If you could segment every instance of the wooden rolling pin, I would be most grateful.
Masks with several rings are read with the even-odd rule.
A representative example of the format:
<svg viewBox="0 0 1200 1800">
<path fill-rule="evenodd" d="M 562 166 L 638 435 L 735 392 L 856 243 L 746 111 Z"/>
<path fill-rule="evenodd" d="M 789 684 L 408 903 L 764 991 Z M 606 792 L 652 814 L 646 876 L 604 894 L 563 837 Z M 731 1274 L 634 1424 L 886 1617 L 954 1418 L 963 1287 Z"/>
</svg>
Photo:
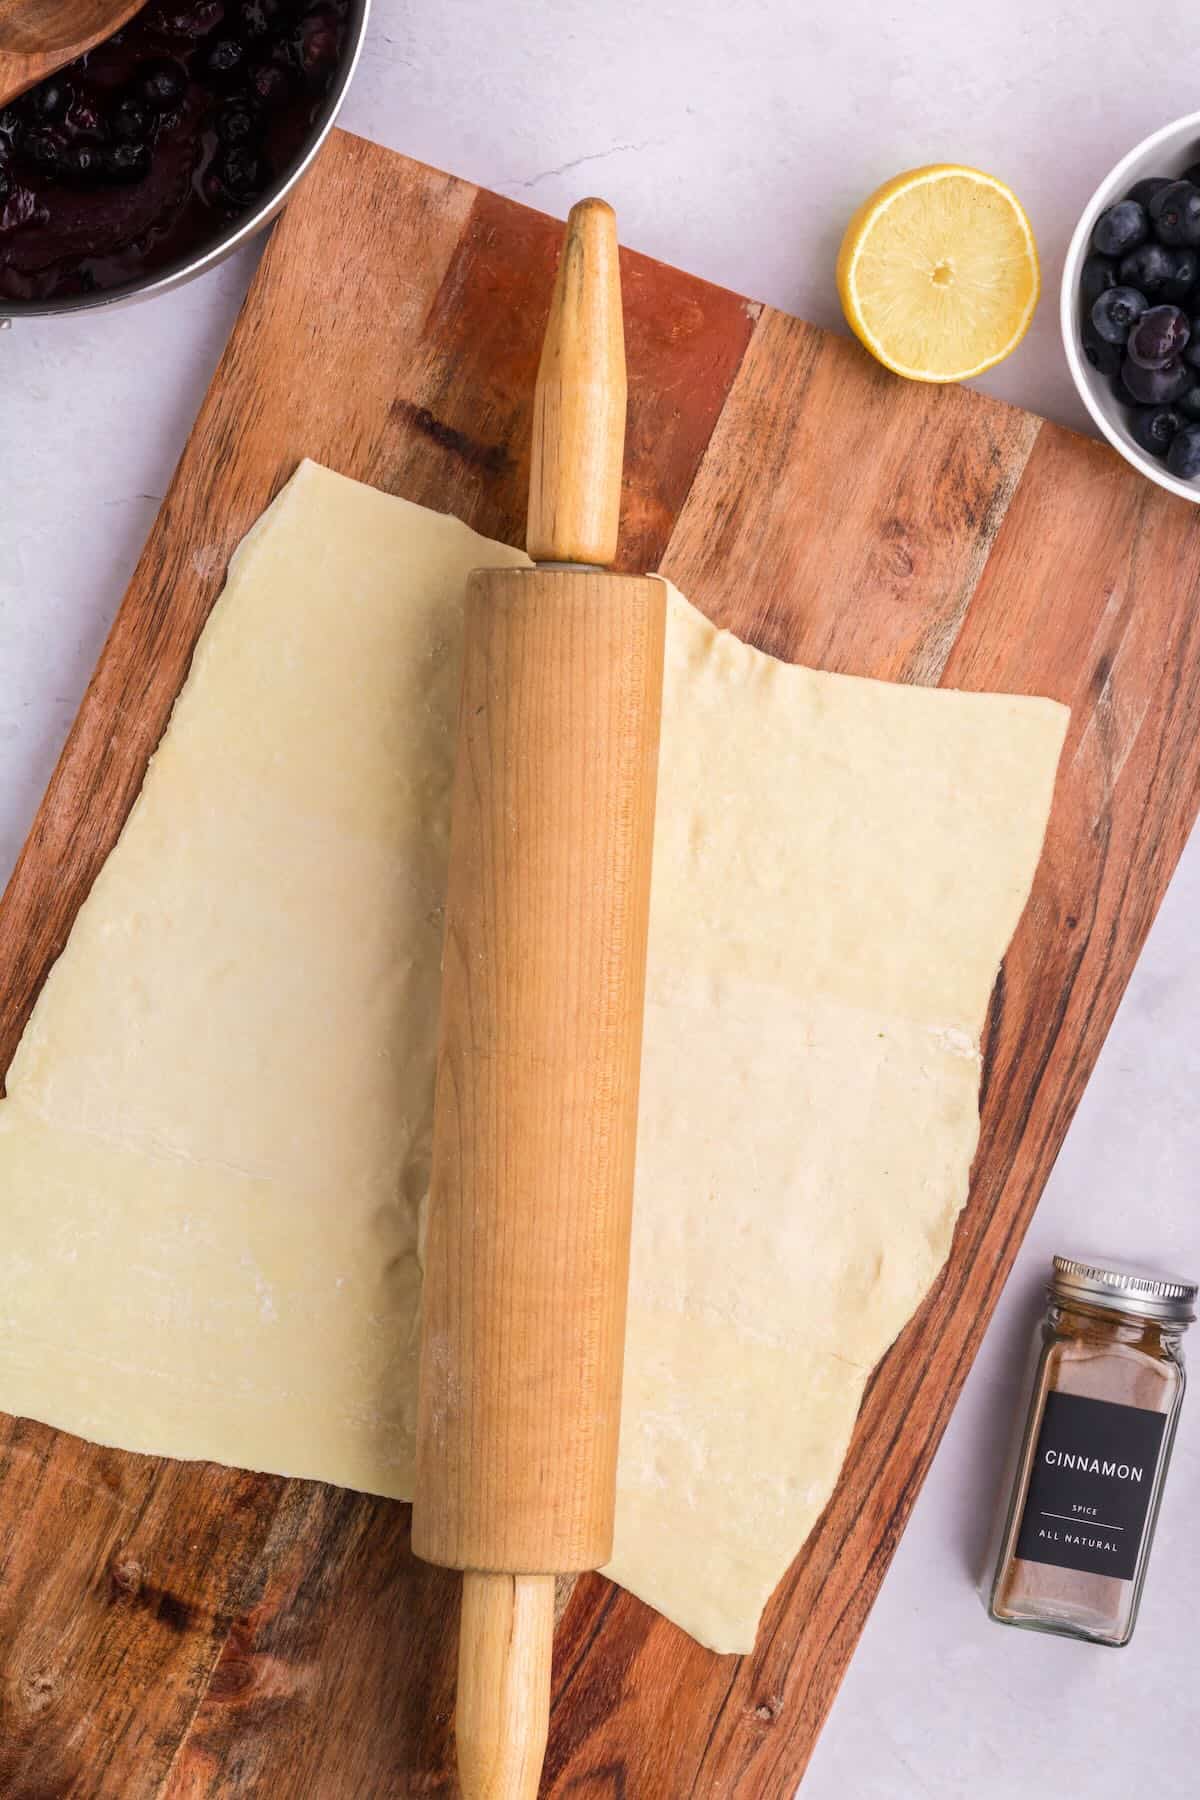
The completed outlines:
<svg viewBox="0 0 1200 1800">
<path fill-rule="evenodd" d="M 606 573 L 617 547 L 626 390 L 615 214 L 594 198 L 571 210 L 537 379 L 527 545 L 539 568 L 476 571 L 469 580 L 451 834 L 429 1224 L 425 1267 L 413 1546 L 421 1558 L 464 1571 L 457 1710 L 458 1771 L 465 1800 L 532 1800 L 538 1789 L 548 1728 L 555 1575 L 597 1568 L 611 1556 L 663 660 L 665 590 L 660 580 Z"/>
</svg>

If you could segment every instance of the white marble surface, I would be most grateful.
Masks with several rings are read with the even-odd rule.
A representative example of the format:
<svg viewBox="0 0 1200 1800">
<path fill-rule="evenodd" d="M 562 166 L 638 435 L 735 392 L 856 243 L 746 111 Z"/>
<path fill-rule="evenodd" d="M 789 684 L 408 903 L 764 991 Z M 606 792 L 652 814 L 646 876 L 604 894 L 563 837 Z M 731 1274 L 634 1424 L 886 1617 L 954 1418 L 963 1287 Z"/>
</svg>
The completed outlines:
<svg viewBox="0 0 1200 1800">
<path fill-rule="evenodd" d="M 895 169 L 934 159 L 966 160 L 1005 176 L 1026 201 L 1042 246 L 1048 296 L 1026 345 L 986 385 L 1069 424 L 1084 424 L 1056 344 L 1053 293 L 1065 241 L 1084 198 L 1118 154 L 1155 126 L 1197 106 L 1190 13 L 1180 4 L 1143 0 L 1135 20 L 1118 0 L 935 1 L 813 0 L 566 0 L 542 9 L 505 0 L 376 0 L 371 39 L 344 121 L 365 134 L 559 214 L 579 193 L 599 188 L 616 203 L 628 243 L 745 292 L 836 326 L 831 261 L 844 220 L 862 194 Z M 1091 1800 L 1122 1800 L 1130 1790 L 1197 1791 L 1200 1708 L 1192 1642 L 1200 1609 L 1200 1566 L 1188 1533 L 1200 1502 L 1200 1416 L 1185 1419 L 1138 1639 L 1121 1655 L 1002 1630 L 986 1621 L 971 1584 L 1039 1279 L 1055 1246 L 1200 1270 L 1195 1174 L 1199 1161 L 1200 854 L 1193 844 L 1183 862 L 810 1768 L 803 1800 L 1040 1800 L 1075 1786 Z M 0 878 L 17 852 L 233 317 L 254 261 L 252 250 L 204 281 L 147 306 L 102 317 L 20 326 L 0 341 Z"/>
</svg>

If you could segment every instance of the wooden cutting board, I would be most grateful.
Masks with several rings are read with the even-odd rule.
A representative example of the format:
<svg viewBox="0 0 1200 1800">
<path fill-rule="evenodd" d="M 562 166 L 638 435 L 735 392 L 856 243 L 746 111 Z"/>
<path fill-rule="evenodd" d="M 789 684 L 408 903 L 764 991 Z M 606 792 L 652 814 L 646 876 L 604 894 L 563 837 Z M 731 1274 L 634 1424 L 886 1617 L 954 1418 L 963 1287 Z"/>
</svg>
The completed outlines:
<svg viewBox="0 0 1200 1800">
<path fill-rule="evenodd" d="M 988 1030 L 981 1147 L 949 1266 L 870 1384 L 843 1476 L 819 1526 L 770 1603 L 753 1656 L 717 1658 L 599 1576 L 576 1583 L 558 1628 L 547 1794 L 617 1800 L 789 1796 L 799 1779 L 1198 807 L 1200 764 L 1200 512 L 1156 490 L 1105 449 L 975 393 L 902 384 L 872 364 L 856 345 L 633 254 L 624 259 L 631 399 L 623 548 L 625 566 L 661 568 L 715 619 L 776 656 L 894 680 L 1050 694 L 1075 709 L 1036 890 L 996 986 Z M 0 1791 L 9 1800 L 381 1799 L 454 1795 L 451 1728 L 456 1581 L 410 1557 L 407 1507 L 310 1483 L 117 1454 L 18 1419 L 0 1431 Z M 336 134 L 270 242 L 0 910 L 0 1067 L 6 1067 L 40 985 L 136 794 L 234 545 L 304 455 L 519 542 L 524 518 L 529 400 L 560 230 L 550 219 L 351 137 Z"/>
</svg>

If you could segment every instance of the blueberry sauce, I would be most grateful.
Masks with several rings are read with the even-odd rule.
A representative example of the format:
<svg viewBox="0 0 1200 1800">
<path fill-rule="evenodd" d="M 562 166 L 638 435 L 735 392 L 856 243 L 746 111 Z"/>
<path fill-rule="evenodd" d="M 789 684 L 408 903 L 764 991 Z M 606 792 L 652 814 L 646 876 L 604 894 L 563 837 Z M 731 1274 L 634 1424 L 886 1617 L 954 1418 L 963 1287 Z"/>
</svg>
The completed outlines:
<svg viewBox="0 0 1200 1800">
<path fill-rule="evenodd" d="M 105 291 L 188 260 L 249 211 L 303 153 L 346 49 L 348 0 L 152 0 L 122 31 L 0 111 L 0 298 L 33 301 Z"/>
</svg>

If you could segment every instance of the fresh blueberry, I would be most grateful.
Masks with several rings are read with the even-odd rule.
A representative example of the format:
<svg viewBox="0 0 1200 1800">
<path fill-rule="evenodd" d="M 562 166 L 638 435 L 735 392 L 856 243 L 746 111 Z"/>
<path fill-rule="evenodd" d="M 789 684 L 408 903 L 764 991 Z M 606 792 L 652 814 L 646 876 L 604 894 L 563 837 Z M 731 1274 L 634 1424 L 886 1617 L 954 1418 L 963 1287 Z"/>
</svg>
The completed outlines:
<svg viewBox="0 0 1200 1800">
<path fill-rule="evenodd" d="M 1146 207 L 1155 194 L 1171 184 L 1172 177 L 1149 177 L 1139 181 L 1130 189 L 1126 198 Z M 1192 178 L 1189 173 L 1186 179 Z"/>
<path fill-rule="evenodd" d="M 1189 166 L 1183 173 L 1182 179 L 1190 182 L 1194 185 L 1200 186 L 1200 161 Z"/>
<path fill-rule="evenodd" d="M 112 138 L 119 143 L 134 143 L 147 140 L 150 132 L 150 115 L 145 105 L 136 98 L 126 97 L 120 101 L 111 117 L 110 128 Z"/>
<path fill-rule="evenodd" d="M 1185 414 L 1188 419 L 1200 420 L 1200 383 L 1189 388 L 1180 396 L 1175 404 L 1181 412 Z"/>
<path fill-rule="evenodd" d="M 1108 343 L 1124 344 L 1132 328 L 1148 308 L 1148 301 L 1142 293 L 1129 287 L 1117 286 L 1106 291 L 1096 300 L 1091 310 L 1091 321 L 1097 334 Z"/>
<path fill-rule="evenodd" d="M 1129 422 L 1131 434 L 1138 445 L 1152 455 L 1165 455 L 1173 438 L 1185 423 L 1184 415 L 1178 407 L 1166 405 L 1135 407 Z"/>
<path fill-rule="evenodd" d="M 1176 181 L 1159 191 L 1152 199 L 1147 210 L 1152 227 L 1160 242 L 1173 247 L 1200 244 L 1200 188 L 1187 181 Z"/>
<path fill-rule="evenodd" d="M 12 184 L 8 169 L 0 163 L 0 211 L 4 208 L 10 196 Z"/>
<path fill-rule="evenodd" d="M 1093 248 L 1103 255 L 1119 258 L 1147 239 L 1149 235 L 1149 223 L 1146 209 L 1134 200 L 1124 200 L 1110 207 L 1099 216 L 1092 235 Z"/>
<path fill-rule="evenodd" d="M 1190 338 L 1190 326 L 1186 316 L 1177 306 L 1161 305 L 1147 310 L 1132 329 L 1127 344 L 1128 355 L 1137 364 L 1146 369 L 1161 369 L 1182 353 Z"/>
<path fill-rule="evenodd" d="M 182 103 L 187 87 L 187 75 L 178 63 L 164 58 L 148 63 L 139 71 L 136 86 L 139 97 L 153 113 L 173 112 Z"/>
<path fill-rule="evenodd" d="M 1154 242 L 1148 242 L 1125 254 L 1118 266 L 1118 278 L 1121 285 L 1132 287 L 1148 296 L 1159 296 L 1174 275 L 1176 252 Z"/>
<path fill-rule="evenodd" d="M 218 111 L 215 118 L 215 129 L 218 140 L 225 145 L 233 145 L 251 141 L 256 133 L 257 121 L 254 111 L 243 100 L 232 99 Z"/>
<path fill-rule="evenodd" d="M 1191 320 L 1192 330 L 1189 342 L 1183 353 L 1184 360 L 1195 369 L 1200 367 L 1200 317 L 1195 317 Z"/>
<path fill-rule="evenodd" d="M 1182 247 L 1173 251 L 1174 267 L 1171 277 L 1162 289 L 1162 299 L 1176 303 L 1182 302 L 1190 295 L 1200 276 L 1200 250 L 1189 247 Z"/>
<path fill-rule="evenodd" d="M 149 175 L 152 164 L 152 152 L 147 142 L 124 142 L 105 147 L 101 152 L 103 176 L 112 184 L 125 185 L 137 183 Z"/>
<path fill-rule="evenodd" d="M 1083 262 L 1080 278 L 1080 290 L 1084 310 L 1089 311 L 1100 295 L 1117 284 L 1116 266 L 1112 259 L 1093 254 Z"/>
<path fill-rule="evenodd" d="M 1180 479 L 1192 479 L 1200 474 L 1200 423 L 1185 425 L 1175 436 L 1167 453 L 1167 465 L 1170 472 Z"/>
<path fill-rule="evenodd" d="M 1120 369 L 1125 353 L 1122 346 L 1107 342 L 1096 334 L 1093 328 L 1089 324 L 1084 327 L 1082 335 L 1082 347 L 1084 356 L 1094 369 L 1103 374 L 1114 374 Z"/>
<path fill-rule="evenodd" d="M 1127 357 L 1121 369 L 1121 379 L 1136 403 L 1149 405 L 1172 404 L 1195 382 L 1192 370 L 1179 358 L 1159 368 L 1147 368 Z"/>
<path fill-rule="evenodd" d="M 215 87 L 221 88 L 233 86 L 245 70 L 247 58 L 246 44 L 234 36 L 220 36 L 213 41 L 204 54 L 201 64 L 205 78 Z"/>
<path fill-rule="evenodd" d="M 53 123 L 64 116 L 73 98 L 73 91 L 69 83 L 60 77 L 50 77 L 31 90 L 25 102 L 32 118 L 40 123 Z"/>
<path fill-rule="evenodd" d="M 1121 405 L 1130 408 L 1140 403 L 1126 385 L 1123 372 L 1124 364 L 1123 359 L 1122 367 L 1112 375 L 1110 383 L 1112 394 Z"/>
</svg>

